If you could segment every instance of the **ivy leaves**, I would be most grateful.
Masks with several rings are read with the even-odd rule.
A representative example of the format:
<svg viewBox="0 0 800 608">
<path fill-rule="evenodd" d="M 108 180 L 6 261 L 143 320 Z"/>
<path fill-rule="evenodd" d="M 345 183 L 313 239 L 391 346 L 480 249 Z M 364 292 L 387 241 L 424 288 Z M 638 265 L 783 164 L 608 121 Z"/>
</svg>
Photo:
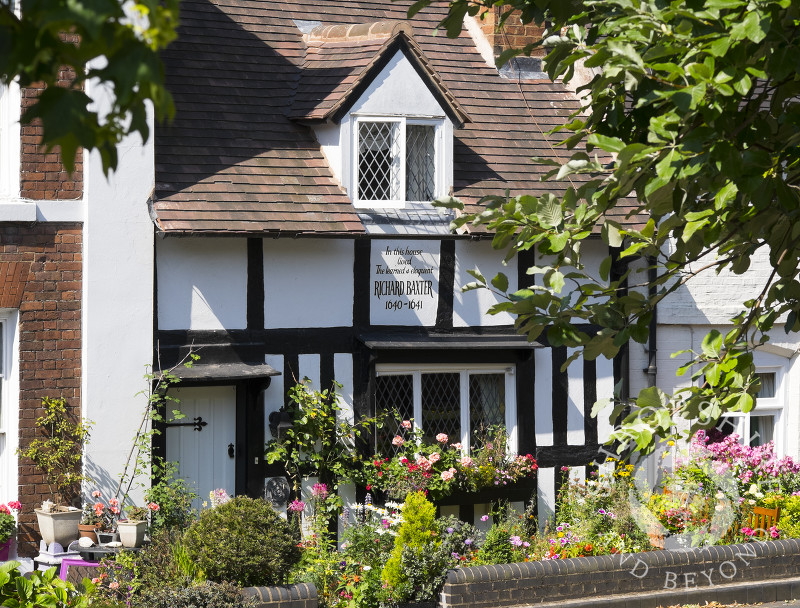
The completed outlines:
<svg viewBox="0 0 800 608">
<path fill-rule="evenodd" d="M 578 88 L 586 106 L 555 131 L 564 133 L 563 145 L 571 152 L 569 159 L 533 158 L 551 169 L 544 179 L 564 182 L 564 196 L 487 197 L 485 212 L 459 217 L 454 226 L 479 225 L 495 232 L 494 247 L 505 250 L 507 261 L 521 251 L 535 251 L 534 285 L 507 295 L 491 312 L 507 311 L 517 315 L 517 329 L 533 340 L 544 334 L 549 343 L 582 349 L 585 358 L 613 357 L 630 341 L 645 343 L 656 306 L 701 272 L 744 274 L 754 258 L 768 260 L 768 271 L 756 294 L 741 294 L 741 309 L 728 333 L 711 332 L 698 352 L 684 351 L 683 373 L 691 373 L 693 385 L 670 397 L 652 387 L 630 401 L 618 402 L 611 415 L 621 450 L 631 446 L 648 453 L 659 438 L 674 438 L 677 428 L 708 428 L 723 412 L 750 410 L 757 387 L 750 350 L 764 342 L 777 323 L 788 332 L 800 330 L 800 71 L 800 5 L 789 0 L 710 0 L 690 4 L 677 0 L 593 0 L 563 19 L 560 36 L 549 36 L 545 68 L 552 79 L 570 79 L 578 62 L 593 70 L 591 80 Z M 612 253 L 598 265 L 586 239 L 597 233 Z M 550 1 L 523 0 L 509 3 L 489 0 L 481 4 L 554 9 Z M 477 284 L 505 292 L 503 284 L 478 278 Z"/>
</svg>

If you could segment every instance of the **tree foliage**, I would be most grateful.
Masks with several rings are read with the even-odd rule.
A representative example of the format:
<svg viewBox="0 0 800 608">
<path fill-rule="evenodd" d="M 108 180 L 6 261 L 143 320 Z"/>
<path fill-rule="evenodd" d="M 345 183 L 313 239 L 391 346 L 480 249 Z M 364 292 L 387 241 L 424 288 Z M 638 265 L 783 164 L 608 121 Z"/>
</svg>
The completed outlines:
<svg viewBox="0 0 800 608">
<path fill-rule="evenodd" d="M 116 0 L 92 0 L 85 2 L 70 0 L 20 0 L 19 5 L 13 0 L 0 0 L 0 83 L 6 84 L 16 80 L 23 87 L 38 83 L 46 85 L 35 104 L 26 109 L 22 117 L 23 124 L 41 118 L 43 129 L 43 143 L 48 149 L 60 145 L 64 166 L 71 172 L 78 148 L 98 149 L 105 172 L 117 167 L 116 145 L 129 133 L 139 133 L 145 141 L 148 137 L 147 104 L 151 100 L 157 119 L 170 118 L 174 111 L 171 96 L 164 86 L 164 71 L 157 52 L 174 39 L 178 13 L 178 0 L 133 0 L 127 3 Z M 113 100 L 108 108 L 95 107 L 85 90 L 85 84 L 92 79 L 113 93 Z M 75 75 L 70 86 L 59 86 L 60 75 L 72 70 Z"/>
<path fill-rule="evenodd" d="M 479 274 L 469 288 L 491 288 L 509 297 L 491 311 L 516 313 L 518 330 L 534 340 L 544 334 L 551 345 L 578 347 L 586 358 L 613 357 L 630 341 L 645 343 L 655 306 L 699 272 L 746 273 L 755 255 L 768 257 L 770 270 L 758 292 L 745 302 L 727 334 L 713 330 L 679 373 L 692 372 L 693 387 L 669 396 L 653 386 L 641 392 L 634 404 L 618 401 L 611 418 L 626 417 L 612 437 L 620 442 L 620 450 L 633 445 L 648 453 L 658 438 L 674 437 L 677 427 L 692 431 L 712 425 L 723 412 L 749 412 L 759 384 L 753 372 L 752 348 L 766 341 L 770 330 L 782 323 L 786 332 L 800 331 L 800 194 L 798 190 L 800 151 L 800 4 L 787 0 L 589 0 L 565 20 L 565 27 L 545 37 L 545 68 L 551 79 L 571 79 L 578 64 L 593 69 L 593 78 L 578 90 L 585 106 L 558 129 L 572 155 L 565 163 L 551 157 L 533 160 L 553 167 L 544 179 L 564 182 L 564 196 L 487 197 L 485 212 L 459 217 L 455 226 L 483 226 L 495 231 L 493 246 L 507 251 L 507 260 L 524 250 L 536 250 L 540 265 L 527 271 L 538 276 L 536 286 L 508 294 L 508 279 L 501 274 L 490 281 Z M 597 230 L 617 259 L 606 258 L 595 275 L 585 266 L 581 245 Z M 522 8 L 523 20 L 556 3 L 545 0 L 486 1 L 482 4 Z M 613 263 L 644 259 L 656 273 L 653 281 L 631 265 L 618 276 L 611 272 Z M 478 5 L 465 0 L 455 0 L 445 24 L 456 22 Z M 619 221 L 619 206 L 633 206 L 625 221 Z M 460 207 L 459 201 L 447 200 L 439 204 Z"/>
</svg>

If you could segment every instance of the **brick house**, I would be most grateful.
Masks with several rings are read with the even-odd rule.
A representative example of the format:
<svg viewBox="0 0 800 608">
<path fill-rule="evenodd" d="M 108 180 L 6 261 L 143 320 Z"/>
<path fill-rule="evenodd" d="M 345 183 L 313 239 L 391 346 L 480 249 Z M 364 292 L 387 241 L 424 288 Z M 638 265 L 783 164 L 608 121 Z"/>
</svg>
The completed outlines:
<svg viewBox="0 0 800 608">
<path fill-rule="evenodd" d="M 514 333 L 512 317 L 485 313 L 497 299 L 487 291 L 460 292 L 475 267 L 489 277 L 502 269 L 515 287 L 529 285 L 533 254 L 503 264 L 483 233 L 450 233 L 450 217 L 427 202 L 450 193 L 474 208 L 482 195 L 559 192 L 559 184 L 539 181 L 543 171 L 529 157 L 567 155 L 547 133 L 579 106 L 574 91 L 545 77 L 536 58 L 520 60 L 498 71 L 493 60 L 503 48 L 542 34 L 537 28 L 510 24 L 505 33 L 494 33 L 495 13 L 482 22 L 468 18 L 466 30 L 454 41 L 432 31 L 444 13 L 432 7 L 406 23 L 404 4 L 330 0 L 313 4 L 291 0 L 275 7 L 259 0 L 183 0 L 180 36 L 163 55 L 178 114 L 172 125 L 159 125 L 146 146 L 133 137 L 122 145 L 120 168 L 106 181 L 92 153 L 70 179 L 35 149 L 35 131 L 14 132 L 13 115 L 28 94 L 4 90 L 0 136 L 4 205 L 0 205 L 0 286 L 3 332 L 4 500 L 19 496 L 24 505 L 22 541 L 33 538 L 31 511 L 47 490 L 12 454 L 18 439 L 29 433 L 41 395 L 62 395 L 96 426 L 85 454 L 85 468 L 102 490 L 113 489 L 141 416 L 144 364 L 169 368 L 194 349 L 202 358 L 175 392 L 189 421 L 200 417 L 207 426 L 166 426 L 155 447 L 205 494 L 213 488 L 261 496 L 278 472 L 265 466 L 262 447 L 272 434 L 268 417 L 284 405 L 288 387 L 305 376 L 320 388 L 339 380 L 345 409 L 357 415 L 392 407 L 415 419 L 429 435 L 443 431 L 469 445 L 476 424 L 505 423 L 515 450 L 534 453 L 541 466 L 537 490 L 540 515 L 551 513 L 561 466 L 590 467 L 611 428 L 588 415 L 596 398 L 609 397 L 620 381 L 633 394 L 653 380 L 666 389 L 677 386 L 670 352 L 695 345 L 709 326 L 725 324 L 724 280 L 682 290 L 662 310 L 648 349 L 635 344 L 614 361 L 576 361 L 562 374 L 567 349 L 528 343 Z M 797 345 L 786 343 L 755 355 L 768 389 L 754 414 L 730 420 L 745 437 L 774 438 L 781 452 L 798 456 Z M 486 504 L 449 506 L 466 518 L 480 518 Z M 598 238 L 585 242 L 599 263 L 609 253 Z"/>
</svg>

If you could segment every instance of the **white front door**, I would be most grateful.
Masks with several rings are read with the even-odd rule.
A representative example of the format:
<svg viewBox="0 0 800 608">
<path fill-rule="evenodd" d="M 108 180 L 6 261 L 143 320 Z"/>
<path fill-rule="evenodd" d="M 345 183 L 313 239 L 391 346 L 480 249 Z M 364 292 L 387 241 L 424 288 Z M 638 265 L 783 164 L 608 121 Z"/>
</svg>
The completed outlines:
<svg viewBox="0 0 800 608">
<path fill-rule="evenodd" d="M 228 451 L 236 444 L 236 389 L 232 386 L 213 386 L 211 387 L 182 388 L 171 391 L 170 395 L 178 399 L 180 403 L 169 402 L 167 406 L 169 423 L 192 423 L 198 416 L 207 424 L 199 431 L 192 426 L 167 426 L 166 431 L 166 459 L 178 463 L 180 477 L 193 486 L 199 497 L 193 505 L 198 511 L 203 502 L 209 500 L 209 492 L 222 487 L 230 496 L 235 492 L 235 460 Z M 178 408 L 186 417 L 175 421 L 170 412 Z"/>
</svg>

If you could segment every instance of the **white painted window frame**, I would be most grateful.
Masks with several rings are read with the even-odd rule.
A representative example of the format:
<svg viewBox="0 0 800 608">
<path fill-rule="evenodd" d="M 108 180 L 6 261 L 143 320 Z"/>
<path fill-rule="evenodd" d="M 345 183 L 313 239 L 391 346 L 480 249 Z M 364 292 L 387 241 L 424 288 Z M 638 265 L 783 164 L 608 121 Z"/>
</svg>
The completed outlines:
<svg viewBox="0 0 800 608">
<path fill-rule="evenodd" d="M 452 164 L 444 142 L 446 135 L 446 119 L 439 117 L 429 117 L 398 115 L 359 115 L 353 117 L 353 127 L 351 131 L 350 154 L 346 156 L 350 159 L 351 169 L 351 197 L 356 208 L 404 208 L 407 202 L 419 203 L 428 201 L 406 201 L 406 125 L 423 125 L 435 127 L 434 144 L 434 163 L 435 167 L 434 190 L 434 199 L 446 195 L 448 161 Z M 359 164 L 358 160 L 359 150 L 360 124 L 364 122 L 382 122 L 399 124 L 399 139 L 400 173 L 399 177 L 400 189 L 400 197 L 396 200 L 360 200 L 359 195 Z"/>
<path fill-rule="evenodd" d="M 414 423 L 416 427 L 422 419 L 421 391 L 421 374 L 440 373 L 460 373 L 460 420 L 461 434 L 460 441 L 466 454 L 470 449 L 469 383 L 468 379 L 470 375 L 487 374 L 504 374 L 505 382 L 505 425 L 508 436 L 507 449 L 509 453 L 518 453 L 517 403 L 516 398 L 515 365 L 479 364 L 470 365 L 458 364 L 377 364 L 376 369 L 376 376 L 411 375 L 413 380 Z"/>
<path fill-rule="evenodd" d="M 0 309 L 0 346 L 2 358 L 0 363 L 0 440 L 2 447 L 0 454 L 0 493 L 0 502 L 6 502 L 17 498 L 18 490 L 18 478 L 16 453 L 18 446 L 19 392 L 18 351 L 19 353 L 18 311 L 13 309 Z"/>
<path fill-rule="evenodd" d="M 744 413 L 738 412 L 725 414 L 724 418 L 732 419 L 735 423 L 735 430 L 744 445 L 750 445 L 751 438 L 751 416 L 771 416 L 773 420 L 773 439 L 776 456 L 785 456 L 786 450 L 784 427 L 785 397 L 786 388 L 784 383 L 785 369 L 776 366 L 764 367 L 757 366 L 756 373 L 775 373 L 775 397 L 769 398 L 757 398 L 754 408 L 749 412 Z"/>
<path fill-rule="evenodd" d="M 16 203 L 20 201 L 20 148 L 21 144 L 20 135 L 20 89 L 18 83 L 14 81 L 6 85 L 0 84 L 0 204 L 7 203 Z"/>
</svg>

